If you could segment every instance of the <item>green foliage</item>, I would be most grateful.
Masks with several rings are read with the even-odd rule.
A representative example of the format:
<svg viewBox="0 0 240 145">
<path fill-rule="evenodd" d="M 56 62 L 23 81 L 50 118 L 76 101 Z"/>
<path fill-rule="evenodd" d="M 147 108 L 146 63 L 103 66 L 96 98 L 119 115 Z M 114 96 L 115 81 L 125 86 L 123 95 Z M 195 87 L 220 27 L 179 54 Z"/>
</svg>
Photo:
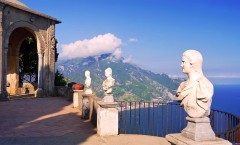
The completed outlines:
<svg viewBox="0 0 240 145">
<path fill-rule="evenodd" d="M 54 81 L 56 87 L 57 86 L 66 86 L 68 80 L 62 75 L 64 74 L 59 73 L 58 69 L 55 74 L 55 83 Z"/>
<path fill-rule="evenodd" d="M 177 85 L 181 82 L 177 83 L 179 82 L 174 82 L 174 80 L 170 78 L 169 77 L 167 74 L 153 74 L 149 76 L 154 80 L 161 84 L 163 84 L 168 88 L 169 88 L 171 93 L 176 93 L 173 91 L 177 89 L 176 88 L 179 86 Z"/>
<path fill-rule="evenodd" d="M 23 81 L 27 81 L 32 82 L 32 78 L 34 81 L 35 82 L 37 82 L 38 70 L 38 59 L 37 48 L 36 41 L 35 39 L 31 37 L 27 37 L 23 42 L 21 45 L 19 55 L 19 80 L 21 84 Z M 28 75 L 29 77 L 28 79 L 24 79 L 24 75 L 25 76 Z"/>
<path fill-rule="evenodd" d="M 119 87 L 116 86 L 113 92 L 114 94 L 114 96 L 123 96 L 125 94 L 125 90 L 123 88 Z"/>
<path fill-rule="evenodd" d="M 55 37 L 51 38 L 54 39 L 55 42 L 53 48 L 54 46 L 55 54 L 55 62 L 57 62 L 59 53 L 57 51 L 57 44 L 58 42 L 56 38 Z"/>
<path fill-rule="evenodd" d="M 114 98 L 117 100 L 115 101 L 123 101 L 134 102 L 137 101 L 135 102 L 141 101 L 141 98 L 137 97 L 136 95 L 130 94 L 126 94 L 126 95 L 119 97 Z"/>
<path fill-rule="evenodd" d="M 79 58 L 62 61 L 57 62 L 56 66 L 60 66 L 64 68 L 63 73 L 66 76 L 72 81 L 75 82 L 84 83 L 85 78 L 84 74 L 85 70 L 90 70 L 91 74 L 92 81 L 91 86 L 94 91 L 96 91 L 96 95 L 101 98 L 104 96 L 102 87 L 102 83 L 106 78 L 104 74 L 104 70 L 109 67 L 113 69 L 113 77 L 115 80 L 115 85 L 113 89 L 114 96 L 116 100 L 123 101 L 143 101 L 162 100 L 169 100 L 168 94 L 169 90 L 171 92 L 176 89 L 179 84 L 174 80 L 170 78 L 164 74 L 156 74 L 149 71 L 144 70 L 134 65 L 128 63 L 124 63 L 121 59 L 119 60 L 112 60 L 110 55 L 109 58 L 106 54 L 100 56 L 83 58 Z"/>
</svg>

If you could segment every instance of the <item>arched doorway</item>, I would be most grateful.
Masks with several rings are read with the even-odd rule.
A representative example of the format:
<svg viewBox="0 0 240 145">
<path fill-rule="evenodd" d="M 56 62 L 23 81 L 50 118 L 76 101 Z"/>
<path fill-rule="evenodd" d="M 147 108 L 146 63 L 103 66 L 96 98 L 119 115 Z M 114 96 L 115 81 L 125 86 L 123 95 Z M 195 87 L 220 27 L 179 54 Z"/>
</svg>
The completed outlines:
<svg viewBox="0 0 240 145">
<path fill-rule="evenodd" d="M 0 101 L 5 101 L 9 100 L 8 93 L 13 94 L 21 93 L 21 80 L 19 77 L 19 54 L 21 46 L 27 37 L 35 39 L 37 44 L 38 62 L 38 70 L 37 83 L 37 88 L 35 92 L 35 97 L 41 97 L 54 96 L 55 94 L 54 84 L 55 72 L 55 53 L 56 47 L 54 47 L 55 41 L 55 25 L 61 23 L 58 19 L 36 11 L 29 8 L 27 6 L 16 0 L 5 0 L 0 2 L 1 6 L 0 8 L 2 13 L 0 16 L 1 21 L 4 22 L 0 26 Z"/>
<path fill-rule="evenodd" d="M 32 94 L 33 94 L 36 89 L 37 89 L 38 67 L 38 60 L 37 45 L 37 41 L 33 33 L 30 29 L 22 27 L 18 28 L 16 28 L 11 34 L 9 38 L 7 57 L 7 92 L 11 95 Z"/>
</svg>

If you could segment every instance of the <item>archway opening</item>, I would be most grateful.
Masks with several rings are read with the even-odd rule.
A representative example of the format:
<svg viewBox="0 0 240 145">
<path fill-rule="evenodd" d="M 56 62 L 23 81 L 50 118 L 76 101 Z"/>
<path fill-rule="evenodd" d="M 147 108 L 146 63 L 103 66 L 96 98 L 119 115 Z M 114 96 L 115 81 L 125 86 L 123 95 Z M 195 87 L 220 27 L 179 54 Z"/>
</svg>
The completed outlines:
<svg viewBox="0 0 240 145">
<path fill-rule="evenodd" d="M 21 87 L 25 87 L 24 88 L 25 93 L 30 93 L 29 86 L 33 85 L 35 88 L 38 81 L 38 61 L 37 46 L 36 41 L 35 39 L 31 37 L 26 37 L 28 38 L 25 38 L 20 47 L 19 56 L 19 68 L 18 66 L 19 74 L 19 83 Z M 28 87 L 25 86 L 28 84 Z"/>
<path fill-rule="evenodd" d="M 20 95 L 33 94 L 35 91 L 37 87 L 38 69 L 38 61 L 37 46 L 37 42 L 34 35 L 31 32 L 31 31 L 26 28 L 18 28 L 14 30 L 10 36 L 9 41 L 8 53 L 7 60 L 7 90 L 10 95 Z"/>
</svg>

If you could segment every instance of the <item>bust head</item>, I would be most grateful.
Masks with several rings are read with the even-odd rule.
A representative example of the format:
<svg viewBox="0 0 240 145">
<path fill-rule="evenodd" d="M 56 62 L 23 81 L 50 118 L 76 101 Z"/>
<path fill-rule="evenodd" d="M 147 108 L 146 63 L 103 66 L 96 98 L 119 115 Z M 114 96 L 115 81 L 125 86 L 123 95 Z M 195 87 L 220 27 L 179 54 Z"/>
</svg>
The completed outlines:
<svg viewBox="0 0 240 145">
<path fill-rule="evenodd" d="M 105 76 L 108 77 L 112 77 L 112 69 L 111 68 L 107 68 L 105 71 Z"/>
<path fill-rule="evenodd" d="M 202 65 L 203 59 L 201 53 L 195 50 L 187 50 L 183 53 L 182 62 L 181 66 L 182 66 L 184 74 L 185 73 L 191 73 L 189 72 L 194 71 L 202 74 Z"/>
<path fill-rule="evenodd" d="M 88 71 L 85 71 L 85 77 L 90 77 L 90 71 L 86 70 Z"/>
</svg>

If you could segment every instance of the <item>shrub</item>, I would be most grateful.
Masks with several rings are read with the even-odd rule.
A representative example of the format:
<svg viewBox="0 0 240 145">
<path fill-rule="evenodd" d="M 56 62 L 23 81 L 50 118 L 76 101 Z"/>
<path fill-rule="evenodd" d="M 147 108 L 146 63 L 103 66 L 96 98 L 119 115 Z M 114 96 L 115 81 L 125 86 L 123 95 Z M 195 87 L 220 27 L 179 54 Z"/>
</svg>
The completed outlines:
<svg viewBox="0 0 240 145">
<path fill-rule="evenodd" d="M 64 77 L 63 74 L 62 74 L 57 70 L 55 74 L 55 80 L 54 84 L 55 82 L 55 86 L 66 86 L 67 82 L 67 78 Z"/>
</svg>

